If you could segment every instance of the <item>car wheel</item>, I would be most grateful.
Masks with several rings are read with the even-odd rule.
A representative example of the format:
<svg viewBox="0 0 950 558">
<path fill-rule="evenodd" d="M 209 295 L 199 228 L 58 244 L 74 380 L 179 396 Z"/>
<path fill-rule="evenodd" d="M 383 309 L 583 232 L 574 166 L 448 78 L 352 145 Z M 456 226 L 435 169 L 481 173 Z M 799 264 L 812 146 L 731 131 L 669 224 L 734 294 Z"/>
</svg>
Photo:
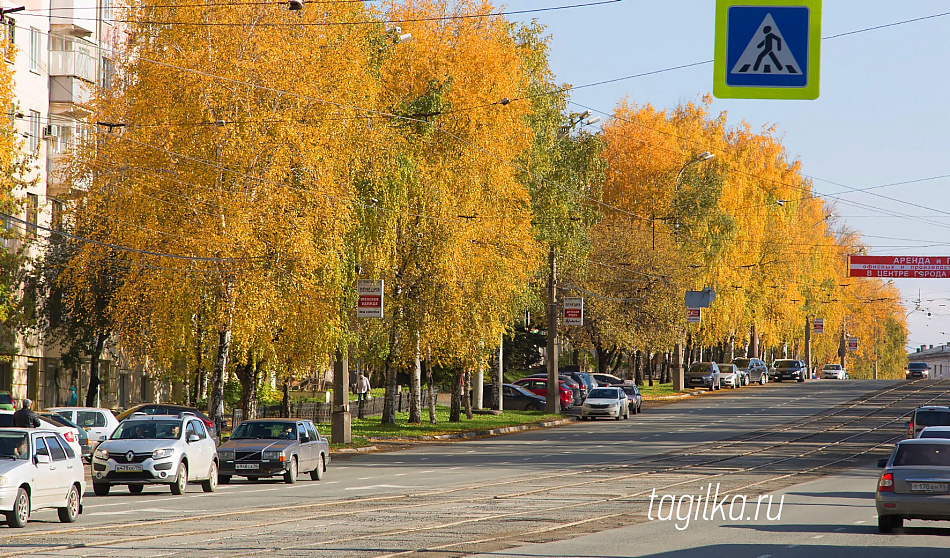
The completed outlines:
<svg viewBox="0 0 950 558">
<path fill-rule="evenodd" d="M 525 405 L 525 411 L 539 411 L 541 410 L 539 406 L 533 403 L 532 403 Z"/>
<path fill-rule="evenodd" d="M 11 511 L 6 513 L 6 517 L 8 525 L 13 528 L 22 528 L 27 524 L 30 514 L 30 497 L 25 488 L 19 488 Z"/>
<path fill-rule="evenodd" d="M 110 493 L 111 485 L 107 483 L 93 483 L 93 491 L 96 496 L 106 496 Z"/>
<path fill-rule="evenodd" d="M 298 470 L 298 466 L 296 457 L 292 457 L 290 465 L 289 470 L 285 473 L 284 478 L 285 483 L 290 484 L 294 484 L 297 479 Z"/>
<path fill-rule="evenodd" d="M 220 475 L 219 473 L 218 478 L 218 483 L 224 485 L 229 484 L 231 480 L 231 475 Z"/>
<path fill-rule="evenodd" d="M 324 476 L 325 470 L 325 458 L 321 453 L 319 461 L 315 469 L 310 472 L 311 480 L 318 481 L 322 480 Z"/>
<path fill-rule="evenodd" d="M 143 493 L 144 487 L 144 485 L 128 485 L 128 489 L 131 494 L 139 494 Z"/>
<path fill-rule="evenodd" d="M 765 386 L 767 381 L 766 376 L 765 377 L 764 375 L 760 377 L 760 382 L 759 380 L 760 385 Z"/>
<path fill-rule="evenodd" d="M 904 519 L 889 515 L 878 516 L 878 528 L 879 532 L 885 534 L 892 533 L 895 527 L 901 527 Z"/>
<path fill-rule="evenodd" d="M 249 482 L 257 482 L 262 477 L 258 476 L 248 476 L 246 477 Z"/>
<path fill-rule="evenodd" d="M 615 420 L 619 421 L 620 420 L 623 418 L 623 414 L 622 412 L 618 410 L 618 414 L 615 418 Z"/>
<path fill-rule="evenodd" d="M 75 485 L 70 487 L 70 491 L 67 497 L 66 506 L 57 510 L 59 519 L 62 523 L 71 523 L 75 522 L 79 514 L 79 505 L 80 499 L 78 491 Z"/>
<path fill-rule="evenodd" d="M 218 466 L 217 462 L 213 462 L 210 470 L 208 479 L 202 482 L 202 488 L 204 492 L 214 492 L 216 489 L 218 481 Z"/>
<path fill-rule="evenodd" d="M 174 483 L 170 485 L 171 493 L 175 495 L 182 495 L 187 486 L 187 465 L 182 461 L 179 466 L 178 473 Z"/>
<path fill-rule="evenodd" d="M 642 409 L 642 402 L 638 404 L 637 409 L 637 413 L 640 414 L 643 412 Z"/>
</svg>

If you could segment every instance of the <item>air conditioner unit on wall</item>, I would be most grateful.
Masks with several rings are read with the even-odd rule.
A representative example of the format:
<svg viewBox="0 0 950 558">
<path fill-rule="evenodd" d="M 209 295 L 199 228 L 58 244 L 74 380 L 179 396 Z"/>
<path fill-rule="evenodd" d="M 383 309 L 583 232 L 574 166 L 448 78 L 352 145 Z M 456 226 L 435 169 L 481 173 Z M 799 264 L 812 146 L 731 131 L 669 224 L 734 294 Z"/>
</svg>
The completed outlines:
<svg viewBox="0 0 950 558">
<path fill-rule="evenodd" d="M 43 139 L 55 139 L 59 134 L 58 126 L 52 124 L 44 126 L 42 135 Z"/>
</svg>

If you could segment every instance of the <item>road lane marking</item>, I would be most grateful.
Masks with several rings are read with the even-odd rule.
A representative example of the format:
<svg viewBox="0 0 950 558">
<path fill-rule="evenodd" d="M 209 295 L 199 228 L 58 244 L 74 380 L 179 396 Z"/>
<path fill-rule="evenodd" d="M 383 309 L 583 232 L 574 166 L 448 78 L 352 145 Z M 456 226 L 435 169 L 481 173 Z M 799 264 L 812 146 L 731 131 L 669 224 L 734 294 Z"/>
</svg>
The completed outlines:
<svg viewBox="0 0 950 558">
<path fill-rule="evenodd" d="M 822 534 L 811 537 L 814 539 L 819 539 L 824 537 L 824 535 L 820 535 Z"/>
<path fill-rule="evenodd" d="M 344 490 L 370 490 L 380 488 L 410 488 L 407 486 L 401 485 L 379 484 L 377 485 L 370 485 L 358 487 L 348 487 Z"/>
<path fill-rule="evenodd" d="M 857 520 L 859 521 L 855 521 L 854 524 L 862 524 L 867 522 L 863 520 Z"/>
<path fill-rule="evenodd" d="M 834 531 L 838 532 L 843 531 L 847 528 L 843 527 L 838 527 L 840 528 L 835 528 Z"/>
</svg>

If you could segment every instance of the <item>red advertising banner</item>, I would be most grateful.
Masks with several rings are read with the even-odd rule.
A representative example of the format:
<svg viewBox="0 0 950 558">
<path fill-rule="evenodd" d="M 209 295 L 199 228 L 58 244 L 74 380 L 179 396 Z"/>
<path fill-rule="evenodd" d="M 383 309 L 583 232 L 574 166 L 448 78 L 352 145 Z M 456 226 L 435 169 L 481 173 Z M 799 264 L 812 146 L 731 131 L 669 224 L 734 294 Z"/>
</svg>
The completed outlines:
<svg viewBox="0 0 950 558">
<path fill-rule="evenodd" d="M 701 323 L 702 308 L 687 308 L 687 314 L 686 323 Z"/>
<path fill-rule="evenodd" d="M 950 256 L 849 256 L 849 276 L 855 277 L 910 278 L 950 278 Z"/>
</svg>

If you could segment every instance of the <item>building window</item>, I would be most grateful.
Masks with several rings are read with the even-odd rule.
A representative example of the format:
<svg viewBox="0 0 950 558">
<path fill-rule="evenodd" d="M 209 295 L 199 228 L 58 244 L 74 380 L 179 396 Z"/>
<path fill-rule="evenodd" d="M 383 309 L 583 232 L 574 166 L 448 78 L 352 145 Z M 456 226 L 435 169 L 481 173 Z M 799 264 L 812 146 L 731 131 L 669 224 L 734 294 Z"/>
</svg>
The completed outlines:
<svg viewBox="0 0 950 558">
<path fill-rule="evenodd" d="M 41 41 L 41 34 L 39 30 L 31 27 L 30 32 L 29 57 L 29 66 L 31 71 L 39 72 L 41 67 L 41 58 L 42 54 Z"/>
<path fill-rule="evenodd" d="M 30 112 L 29 129 L 29 152 L 37 152 L 40 143 L 41 133 L 41 121 L 39 112 L 31 110 Z"/>
<path fill-rule="evenodd" d="M 58 231 L 62 231 L 63 225 L 62 221 L 63 219 L 63 205 L 61 201 L 57 200 L 51 200 L 51 229 Z"/>
<path fill-rule="evenodd" d="M 107 91 L 111 88 L 113 76 L 113 65 L 110 59 L 106 58 L 102 58 L 101 82 L 101 86 L 103 90 Z"/>
<path fill-rule="evenodd" d="M 36 238 L 38 227 L 37 229 L 38 221 L 38 210 L 39 206 L 38 201 L 38 196 L 35 194 L 27 194 L 26 220 L 27 222 L 27 235 L 31 238 Z"/>
<path fill-rule="evenodd" d="M 102 9 L 102 19 L 112 19 L 112 0 L 102 0 L 102 5 L 101 3 Z"/>
</svg>

